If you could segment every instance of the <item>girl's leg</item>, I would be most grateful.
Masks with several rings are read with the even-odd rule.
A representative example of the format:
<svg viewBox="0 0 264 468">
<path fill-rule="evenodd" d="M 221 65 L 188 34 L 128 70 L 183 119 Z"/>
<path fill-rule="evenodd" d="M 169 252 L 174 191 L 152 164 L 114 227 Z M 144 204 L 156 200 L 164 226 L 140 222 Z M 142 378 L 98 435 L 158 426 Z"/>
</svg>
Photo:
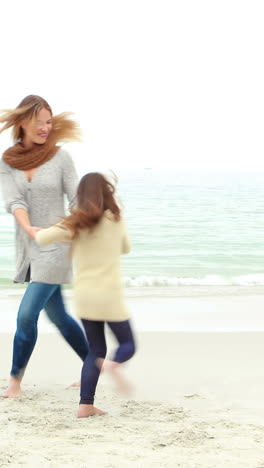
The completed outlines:
<svg viewBox="0 0 264 468">
<path fill-rule="evenodd" d="M 34 348 L 37 338 L 37 323 L 40 312 L 56 289 L 57 285 L 44 284 L 36 282 L 33 282 L 28 285 L 21 302 L 18 313 L 17 322 L 17 328 L 14 339 L 13 350 L 13 359 L 10 382 L 7 390 L 3 396 L 6 397 L 15 397 L 21 394 L 20 384 L 24 374 L 25 369 Z"/>
<path fill-rule="evenodd" d="M 86 417 L 98 414 L 104 414 L 106 413 L 98 409 L 93 406 L 96 388 L 100 373 L 100 370 L 97 363 L 98 358 L 104 360 L 106 355 L 106 343 L 104 331 L 104 322 L 102 321 L 81 320 L 82 321 L 89 344 L 89 353 L 86 358 L 83 365 L 81 377 L 81 394 L 80 405 L 78 413 L 78 417 Z"/>
<path fill-rule="evenodd" d="M 124 376 L 120 371 L 121 365 L 123 363 L 130 359 L 135 353 L 135 342 L 134 338 L 129 321 L 123 321 L 121 322 L 107 322 L 109 326 L 116 338 L 119 344 L 112 361 L 105 361 L 104 365 L 104 369 L 110 371 L 112 376 L 115 380 L 118 390 L 127 395 L 131 394 L 132 386 L 128 380 Z"/>
<path fill-rule="evenodd" d="M 49 318 L 56 326 L 62 335 L 68 343 L 70 345 L 84 362 L 89 350 L 87 341 L 83 332 L 81 328 L 75 320 L 66 312 L 62 297 L 61 288 L 58 284 L 55 291 L 48 301 L 45 306 L 45 310 Z"/>
<path fill-rule="evenodd" d="M 115 336 L 119 344 L 119 346 L 116 351 L 114 356 L 113 361 L 117 363 L 122 363 L 130 359 L 135 353 L 135 342 L 132 330 L 130 324 L 129 320 L 119 322 L 106 322 Z"/>
</svg>

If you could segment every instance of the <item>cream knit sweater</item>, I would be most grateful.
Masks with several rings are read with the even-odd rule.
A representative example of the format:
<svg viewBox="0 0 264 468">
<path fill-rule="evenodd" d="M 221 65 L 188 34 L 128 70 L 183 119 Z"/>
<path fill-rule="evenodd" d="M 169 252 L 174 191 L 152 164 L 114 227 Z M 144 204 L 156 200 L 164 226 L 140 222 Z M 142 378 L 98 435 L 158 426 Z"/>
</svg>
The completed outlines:
<svg viewBox="0 0 264 468">
<path fill-rule="evenodd" d="M 76 239 L 71 240 L 72 235 L 70 231 L 62 228 L 58 225 L 39 231 L 36 236 L 36 241 L 39 245 L 44 246 L 55 242 L 68 241 L 72 242 L 72 253 L 75 272 L 74 277 L 74 301 L 76 314 L 80 318 L 104 321 L 120 321 L 127 320 L 129 316 L 124 303 L 123 296 L 123 291 L 120 267 L 120 254 L 130 252 L 130 244 L 123 220 L 115 221 L 111 212 L 107 210 L 101 221 L 93 230 L 87 229 L 81 230 Z"/>
</svg>

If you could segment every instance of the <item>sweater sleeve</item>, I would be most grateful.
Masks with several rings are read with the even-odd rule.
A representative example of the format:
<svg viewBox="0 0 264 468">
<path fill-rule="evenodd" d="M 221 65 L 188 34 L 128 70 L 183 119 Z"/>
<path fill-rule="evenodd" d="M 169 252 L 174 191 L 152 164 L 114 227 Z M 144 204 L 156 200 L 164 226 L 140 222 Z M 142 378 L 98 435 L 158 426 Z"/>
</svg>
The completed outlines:
<svg viewBox="0 0 264 468">
<path fill-rule="evenodd" d="M 0 160 L 0 174 L 1 190 L 3 198 L 5 203 L 5 207 L 8 213 L 14 213 L 15 210 L 21 208 L 28 212 L 28 205 L 25 199 L 18 189 L 15 181 L 12 175 L 11 169 L 9 167 L 3 160 Z"/>
<path fill-rule="evenodd" d="M 62 166 L 63 182 L 63 191 L 66 195 L 69 202 L 69 209 L 73 208 L 76 203 L 76 197 L 78 182 L 78 178 L 76 170 L 73 161 L 71 157 L 67 151 L 63 150 L 63 156 L 62 160 L 63 168 Z"/>
<path fill-rule="evenodd" d="M 122 254 L 126 254 L 130 252 L 131 250 L 131 242 L 128 234 L 126 225 L 124 221 L 122 221 L 123 229 L 122 244 L 122 248 L 121 252 Z"/>
<path fill-rule="evenodd" d="M 70 230 L 63 227 L 61 223 L 58 224 L 49 228 L 40 230 L 36 234 L 35 240 L 37 244 L 41 246 L 45 246 L 54 243 L 64 241 L 71 241 L 72 239 L 72 234 Z"/>
</svg>

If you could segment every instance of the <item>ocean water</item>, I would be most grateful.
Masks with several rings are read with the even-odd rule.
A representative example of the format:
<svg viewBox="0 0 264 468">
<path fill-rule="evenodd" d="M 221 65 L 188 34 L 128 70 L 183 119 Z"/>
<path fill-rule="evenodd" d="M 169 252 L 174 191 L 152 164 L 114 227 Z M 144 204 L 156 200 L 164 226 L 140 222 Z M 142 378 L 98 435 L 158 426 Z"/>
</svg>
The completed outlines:
<svg viewBox="0 0 264 468">
<path fill-rule="evenodd" d="M 139 170 L 118 172 L 119 179 L 118 192 L 124 206 L 124 212 L 133 246 L 133 251 L 122 259 L 125 286 L 132 289 L 160 288 L 168 290 L 188 286 L 203 286 L 209 288 L 213 286 L 224 288 L 230 286 L 247 287 L 264 285 L 264 173 L 180 173 L 175 170 L 162 170 L 147 168 Z M 6 214 L 2 200 L 0 198 L 0 289 L 11 287 L 14 273 L 14 223 L 11 215 Z"/>
</svg>

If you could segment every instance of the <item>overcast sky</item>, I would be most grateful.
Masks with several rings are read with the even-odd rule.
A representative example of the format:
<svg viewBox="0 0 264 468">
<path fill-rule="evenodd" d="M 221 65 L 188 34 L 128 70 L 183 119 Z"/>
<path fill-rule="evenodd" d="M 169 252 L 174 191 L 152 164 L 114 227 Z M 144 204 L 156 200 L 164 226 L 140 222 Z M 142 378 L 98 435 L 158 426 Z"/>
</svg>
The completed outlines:
<svg viewBox="0 0 264 468">
<path fill-rule="evenodd" d="M 55 114 L 66 110 L 75 112 L 83 128 L 84 144 L 70 146 L 70 150 L 82 171 L 98 168 L 145 167 L 171 167 L 182 170 L 264 170 L 263 132 L 264 126 L 264 2 L 251 0 L 205 1 L 131 0 L 48 0 L 41 2 L 26 0 L 2 0 L 0 7 L 1 69 L 0 108 L 15 107 L 27 94 L 39 94 L 49 102 Z M 0 149 L 4 150 L 8 138 L 0 135 Z"/>
</svg>

